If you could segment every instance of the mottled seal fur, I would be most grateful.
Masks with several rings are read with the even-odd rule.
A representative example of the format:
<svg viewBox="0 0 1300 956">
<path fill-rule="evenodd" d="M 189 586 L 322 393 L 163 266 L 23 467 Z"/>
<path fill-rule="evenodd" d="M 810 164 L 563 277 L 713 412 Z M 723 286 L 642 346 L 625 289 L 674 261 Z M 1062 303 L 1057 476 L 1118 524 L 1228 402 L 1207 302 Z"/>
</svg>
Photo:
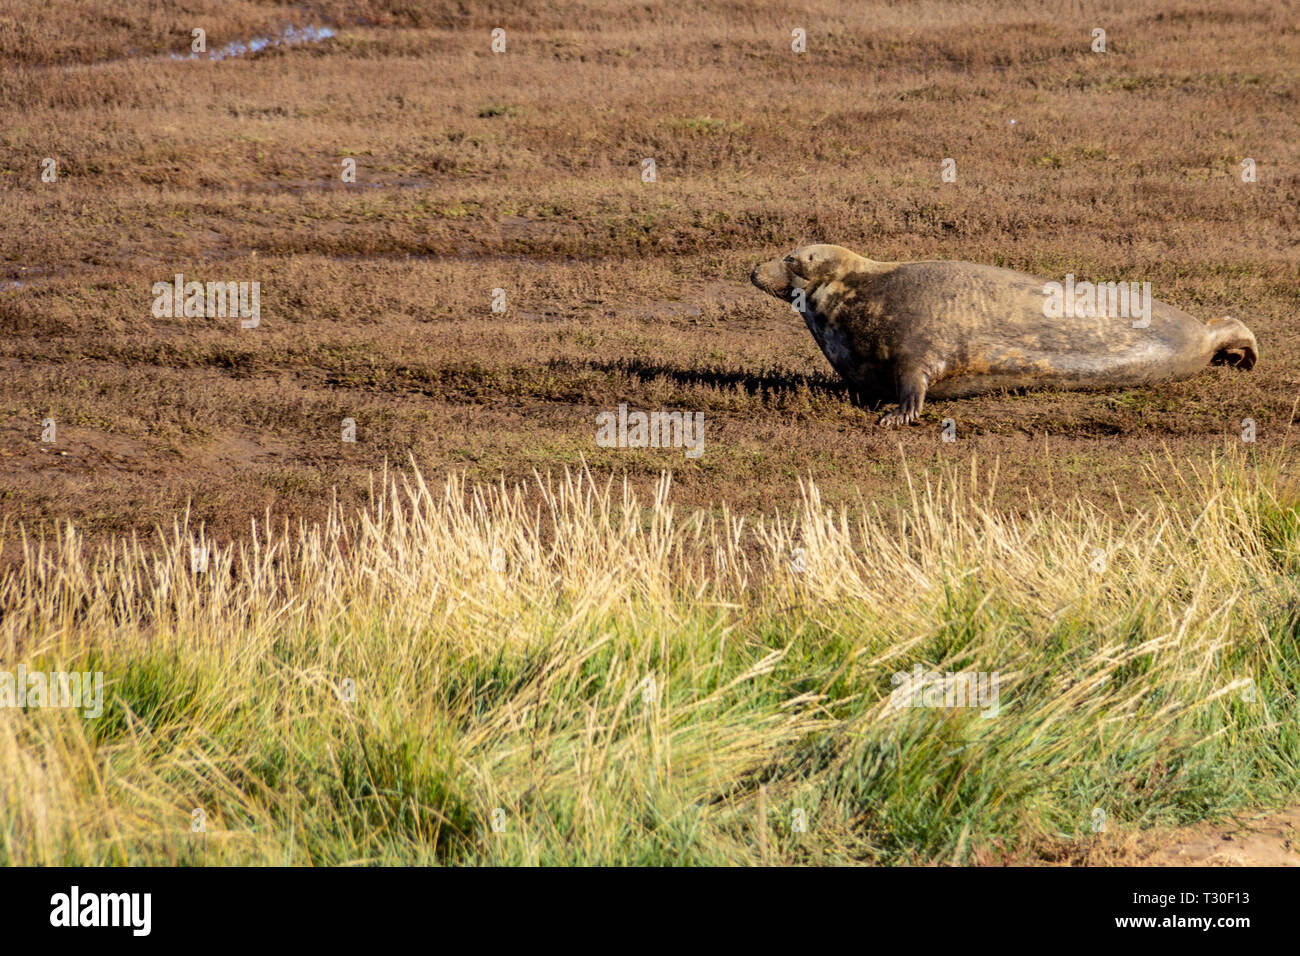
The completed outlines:
<svg viewBox="0 0 1300 956">
<path fill-rule="evenodd" d="M 1101 315 L 1049 318 L 1044 311 L 1046 281 L 1017 271 L 958 261 L 876 262 L 837 245 L 810 245 L 756 267 L 750 279 L 759 289 L 797 306 L 831 366 L 859 393 L 880 400 L 897 400 L 900 408 L 881 417 L 882 425 L 900 425 L 917 420 L 927 397 L 956 398 L 997 390 L 1038 388 L 1081 389 L 1123 388 L 1192 375 L 1209 364 L 1231 364 L 1247 370 L 1255 364 L 1258 350 L 1254 335 L 1237 319 L 1219 318 L 1205 324 L 1166 303 L 1151 299 L 1149 327 L 1134 328 L 1132 319 Z"/>
</svg>

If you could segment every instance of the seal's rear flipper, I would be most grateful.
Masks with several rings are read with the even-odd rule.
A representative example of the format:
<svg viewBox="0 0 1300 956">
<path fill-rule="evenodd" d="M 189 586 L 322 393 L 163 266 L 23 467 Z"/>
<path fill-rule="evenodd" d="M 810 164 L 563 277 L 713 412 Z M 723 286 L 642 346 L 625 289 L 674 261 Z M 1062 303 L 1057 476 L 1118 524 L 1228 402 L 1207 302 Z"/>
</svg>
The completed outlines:
<svg viewBox="0 0 1300 956">
<path fill-rule="evenodd" d="M 1258 346 L 1254 334 L 1240 321 L 1229 317 L 1219 317 L 1206 324 L 1211 336 L 1213 352 L 1210 365 L 1230 365 L 1247 371 L 1254 366 L 1258 357 Z"/>
</svg>

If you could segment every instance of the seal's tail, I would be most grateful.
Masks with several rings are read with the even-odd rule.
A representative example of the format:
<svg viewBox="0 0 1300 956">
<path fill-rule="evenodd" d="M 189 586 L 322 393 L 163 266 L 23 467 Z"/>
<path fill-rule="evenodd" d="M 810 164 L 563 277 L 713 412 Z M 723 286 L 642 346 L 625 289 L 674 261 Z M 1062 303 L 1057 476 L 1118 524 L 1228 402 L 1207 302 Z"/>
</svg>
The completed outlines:
<svg viewBox="0 0 1300 956">
<path fill-rule="evenodd" d="M 1258 344 L 1252 332 L 1239 320 L 1228 317 L 1219 317 L 1207 323 L 1211 338 L 1212 356 L 1210 365 L 1230 365 L 1245 370 L 1251 369 L 1256 363 L 1258 356 Z"/>
</svg>

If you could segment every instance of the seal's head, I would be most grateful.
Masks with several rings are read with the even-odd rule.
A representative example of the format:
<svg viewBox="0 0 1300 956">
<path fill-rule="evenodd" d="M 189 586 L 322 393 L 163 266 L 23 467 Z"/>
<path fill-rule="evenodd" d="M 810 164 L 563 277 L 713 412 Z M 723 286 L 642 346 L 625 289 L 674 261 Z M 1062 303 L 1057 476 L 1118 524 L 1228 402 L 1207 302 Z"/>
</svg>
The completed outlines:
<svg viewBox="0 0 1300 956">
<path fill-rule="evenodd" d="M 826 244 L 815 244 L 798 248 L 784 257 L 759 264 L 751 273 L 751 282 L 760 289 L 780 299 L 791 301 L 798 289 L 810 293 L 821 284 L 841 276 L 863 258 L 843 247 Z"/>
</svg>

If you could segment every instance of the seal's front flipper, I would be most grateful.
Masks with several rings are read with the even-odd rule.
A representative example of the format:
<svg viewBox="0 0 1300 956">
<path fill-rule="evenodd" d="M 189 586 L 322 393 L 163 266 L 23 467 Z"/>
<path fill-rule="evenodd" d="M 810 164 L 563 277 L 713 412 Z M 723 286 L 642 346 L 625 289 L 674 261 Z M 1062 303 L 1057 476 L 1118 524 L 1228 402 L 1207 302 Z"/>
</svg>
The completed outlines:
<svg viewBox="0 0 1300 956">
<path fill-rule="evenodd" d="M 924 406 L 928 382 L 925 374 L 917 368 L 900 368 L 896 374 L 897 389 L 899 400 L 899 410 L 888 413 L 882 417 L 880 424 L 887 427 L 895 427 L 917 421 Z"/>
</svg>

